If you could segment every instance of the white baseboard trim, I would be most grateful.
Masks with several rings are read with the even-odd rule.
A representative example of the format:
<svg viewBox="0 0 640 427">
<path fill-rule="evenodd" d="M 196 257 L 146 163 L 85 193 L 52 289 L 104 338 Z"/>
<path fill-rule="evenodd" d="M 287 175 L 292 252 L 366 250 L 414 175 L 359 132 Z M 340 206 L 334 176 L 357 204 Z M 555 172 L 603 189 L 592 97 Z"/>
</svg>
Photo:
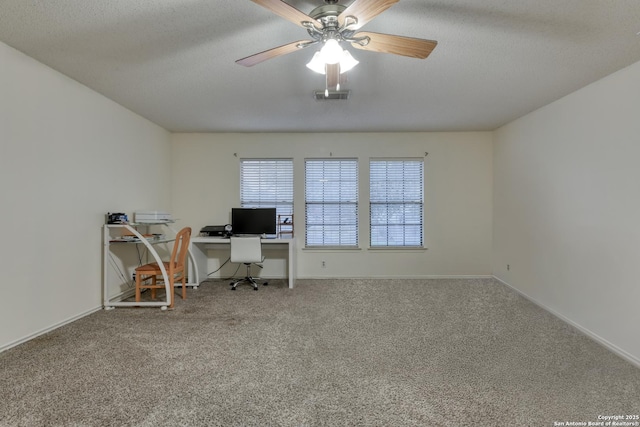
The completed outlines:
<svg viewBox="0 0 640 427">
<path fill-rule="evenodd" d="M 513 290 L 526 299 L 541 308 L 555 316 L 564 322 L 575 328 L 596 342 L 627 361 L 640 368 L 640 359 L 622 349 L 565 316 L 533 298 L 496 276 L 493 276 L 493 278 Z"/>
<path fill-rule="evenodd" d="M 100 305 L 79 314 L 71 317 L 55 324 L 40 330 L 34 333 L 4 345 L 0 346 L 0 353 L 21 344 L 31 340 L 39 336 L 47 333 L 65 325 L 73 322 L 79 319 L 98 311 L 102 309 L 102 305 Z"/>
</svg>

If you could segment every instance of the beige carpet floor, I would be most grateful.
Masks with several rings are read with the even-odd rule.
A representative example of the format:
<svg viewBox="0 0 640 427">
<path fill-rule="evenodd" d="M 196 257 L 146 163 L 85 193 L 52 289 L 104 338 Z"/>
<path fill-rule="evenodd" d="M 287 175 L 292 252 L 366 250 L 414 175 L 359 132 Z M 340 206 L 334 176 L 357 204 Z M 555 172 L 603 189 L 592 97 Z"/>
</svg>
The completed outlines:
<svg viewBox="0 0 640 427">
<path fill-rule="evenodd" d="M 0 426 L 551 426 L 560 422 L 597 422 L 599 416 L 640 414 L 640 370 L 494 280 L 436 280 L 299 280 L 292 291 L 280 280 L 254 291 L 248 285 L 231 292 L 227 282 L 208 282 L 188 293 L 188 300 L 177 300 L 175 310 L 163 312 L 155 308 L 124 308 L 98 312 L 0 354 Z"/>
</svg>

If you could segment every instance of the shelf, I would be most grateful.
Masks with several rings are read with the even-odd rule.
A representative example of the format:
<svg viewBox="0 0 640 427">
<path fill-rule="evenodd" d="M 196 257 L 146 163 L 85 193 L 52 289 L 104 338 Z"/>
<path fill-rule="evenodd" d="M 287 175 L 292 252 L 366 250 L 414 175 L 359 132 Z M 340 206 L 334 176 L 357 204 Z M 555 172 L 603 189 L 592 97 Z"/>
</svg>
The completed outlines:
<svg viewBox="0 0 640 427">
<path fill-rule="evenodd" d="M 105 224 L 108 226 L 120 227 L 129 226 L 142 226 L 163 225 L 172 224 L 176 222 L 173 220 L 164 220 L 162 221 L 153 221 L 145 222 L 147 221 L 139 222 L 118 223 L 110 224 Z"/>
<path fill-rule="evenodd" d="M 281 214 L 277 216 L 277 237 L 280 238 L 284 235 L 290 235 L 292 239 L 294 235 L 294 214 L 286 215 Z"/>
<path fill-rule="evenodd" d="M 133 239 L 113 239 L 109 240 L 109 243 L 124 244 L 129 244 L 134 243 L 138 244 L 142 243 L 142 240 L 141 240 L 137 238 Z M 155 244 L 172 242 L 176 239 L 171 239 L 151 238 L 147 238 L 146 241 L 152 244 Z"/>
</svg>

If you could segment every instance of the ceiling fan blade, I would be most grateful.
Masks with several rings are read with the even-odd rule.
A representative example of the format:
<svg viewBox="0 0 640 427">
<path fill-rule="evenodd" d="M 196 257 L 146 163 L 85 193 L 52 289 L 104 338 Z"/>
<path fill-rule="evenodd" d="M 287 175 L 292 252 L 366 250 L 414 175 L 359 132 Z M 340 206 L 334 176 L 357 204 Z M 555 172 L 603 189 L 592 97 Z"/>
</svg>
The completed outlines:
<svg viewBox="0 0 640 427">
<path fill-rule="evenodd" d="M 381 13 L 400 0 L 355 0 L 352 4 L 345 9 L 338 17 L 338 21 L 340 25 L 343 25 L 346 17 L 351 16 L 355 17 L 358 22 L 348 27 L 355 30 L 360 28 Z"/>
<path fill-rule="evenodd" d="M 352 46 L 359 49 L 385 53 L 389 53 L 399 55 L 423 59 L 429 56 L 429 55 L 437 45 L 437 41 L 421 39 L 416 38 L 385 34 L 370 32 L 359 32 L 355 35 L 359 38 L 365 36 L 370 38 L 369 43 L 364 46 L 356 42 L 352 43 Z"/>
<path fill-rule="evenodd" d="M 299 26 L 303 27 L 305 26 L 301 23 L 306 21 L 308 22 L 317 23 L 314 19 L 285 2 L 280 0 L 250 0 L 270 10 L 274 13 L 282 17 Z"/>
<path fill-rule="evenodd" d="M 257 64 L 272 58 L 283 55 L 288 54 L 301 49 L 312 43 L 306 40 L 294 42 L 271 49 L 259 53 L 240 59 L 234 62 L 247 67 L 250 67 Z"/>
</svg>

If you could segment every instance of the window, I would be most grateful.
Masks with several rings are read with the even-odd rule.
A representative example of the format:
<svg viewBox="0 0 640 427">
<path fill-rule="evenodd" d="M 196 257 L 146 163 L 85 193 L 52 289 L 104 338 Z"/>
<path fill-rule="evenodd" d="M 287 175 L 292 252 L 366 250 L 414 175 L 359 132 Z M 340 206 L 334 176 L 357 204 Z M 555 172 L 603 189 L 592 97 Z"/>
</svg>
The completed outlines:
<svg viewBox="0 0 640 427">
<path fill-rule="evenodd" d="M 423 243 L 423 160 L 370 160 L 370 247 L 422 247 Z"/>
<path fill-rule="evenodd" d="M 247 208 L 260 207 L 276 207 L 276 215 L 293 215 L 293 159 L 242 159 L 240 163 L 240 193 L 241 207 Z"/>
<path fill-rule="evenodd" d="M 358 245 L 358 174 L 357 159 L 321 159 L 317 160 L 305 160 L 305 201 L 306 247 L 330 247 L 343 246 L 354 247 Z"/>
</svg>

